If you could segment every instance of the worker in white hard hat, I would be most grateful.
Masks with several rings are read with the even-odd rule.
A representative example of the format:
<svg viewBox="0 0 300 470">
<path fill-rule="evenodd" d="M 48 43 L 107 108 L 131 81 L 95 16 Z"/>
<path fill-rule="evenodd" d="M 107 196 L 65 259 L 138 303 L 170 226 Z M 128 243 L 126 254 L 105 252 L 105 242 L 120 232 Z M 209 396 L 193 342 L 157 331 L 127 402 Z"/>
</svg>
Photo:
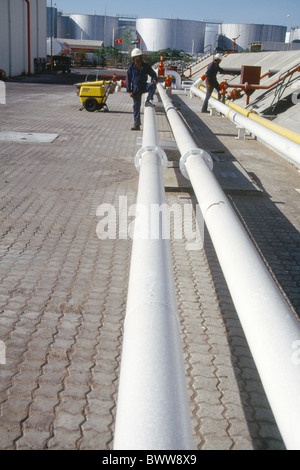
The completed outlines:
<svg viewBox="0 0 300 470">
<path fill-rule="evenodd" d="M 157 74 L 149 64 L 143 61 L 143 53 L 140 49 L 136 48 L 132 51 L 131 55 L 133 62 L 128 68 L 126 80 L 126 87 L 127 91 L 133 99 L 134 125 L 131 130 L 140 130 L 141 121 L 140 116 L 140 110 L 143 93 L 148 93 L 147 100 L 146 98 L 145 106 L 154 106 L 152 100 L 156 89 L 157 79 Z M 148 76 L 152 78 L 151 82 L 147 84 Z"/>
<path fill-rule="evenodd" d="M 205 74 L 206 80 L 206 89 L 207 87 L 206 97 L 203 104 L 202 112 L 208 112 L 207 108 L 209 100 L 214 89 L 216 89 L 218 93 L 218 98 L 220 101 L 221 97 L 220 92 L 220 88 L 219 84 L 217 80 L 217 73 L 226 73 L 219 65 L 223 59 L 222 54 L 217 53 L 214 57 L 214 60 L 209 65 Z"/>
<path fill-rule="evenodd" d="M 131 57 L 134 58 L 134 57 L 143 56 L 143 51 L 142 53 L 141 49 L 137 48 L 134 48 L 131 53 Z"/>
</svg>

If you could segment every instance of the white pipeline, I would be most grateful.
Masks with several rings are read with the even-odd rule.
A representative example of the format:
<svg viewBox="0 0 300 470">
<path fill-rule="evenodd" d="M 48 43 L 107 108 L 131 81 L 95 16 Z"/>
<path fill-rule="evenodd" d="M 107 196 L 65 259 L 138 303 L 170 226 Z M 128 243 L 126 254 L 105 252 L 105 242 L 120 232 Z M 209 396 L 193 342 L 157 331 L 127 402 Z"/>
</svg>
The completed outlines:
<svg viewBox="0 0 300 470">
<path fill-rule="evenodd" d="M 260 140 L 272 148 L 278 153 L 299 168 L 300 168 L 300 145 L 293 141 L 258 123 L 239 113 L 235 110 L 217 100 L 211 97 L 209 101 L 209 104 L 227 117 L 236 124 L 241 126 L 257 137 Z M 205 99 L 205 93 L 194 85 L 191 88 L 191 92 L 198 96 L 203 100 Z"/>
<path fill-rule="evenodd" d="M 180 328 L 177 310 L 170 245 L 170 240 L 158 235 L 156 224 L 149 220 L 152 209 L 165 203 L 163 175 L 163 163 L 160 152 L 156 153 L 157 144 L 155 114 L 153 108 L 145 108 L 144 123 L 143 148 L 137 158 L 137 165 L 140 173 L 131 263 L 120 376 L 114 444 L 114 450 L 193 450 L 193 444 L 180 333 Z M 162 211 L 162 217 L 167 216 Z"/>
<path fill-rule="evenodd" d="M 200 148 L 197 154 L 192 137 L 187 138 L 187 130 L 163 88 L 159 84 L 158 89 L 166 110 L 173 133 L 184 160 L 181 165 L 185 173 L 190 179 L 218 257 L 223 272 L 266 393 L 282 436 L 288 449 L 300 450 L 300 324 L 284 298 L 255 248 L 204 158 L 202 158 Z M 190 155 L 187 146 L 188 139 L 191 146 Z M 181 145 L 182 136 L 186 145 Z"/>
</svg>

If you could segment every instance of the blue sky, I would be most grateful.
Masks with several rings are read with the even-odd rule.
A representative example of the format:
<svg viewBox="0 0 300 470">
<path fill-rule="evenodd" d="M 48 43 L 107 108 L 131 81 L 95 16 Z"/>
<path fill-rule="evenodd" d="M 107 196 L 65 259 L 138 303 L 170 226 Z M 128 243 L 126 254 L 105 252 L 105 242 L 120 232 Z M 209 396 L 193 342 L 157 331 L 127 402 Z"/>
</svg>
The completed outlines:
<svg viewBox="0 0 300 470">
<path fill-rule="evenodd" d="M 151 0 L 147 2 L 139 0 L 133 0 L 124 3 L 124 0 L 52 0 L 53 5 L 56 3 L 57 8 L 66 13 L 96 14 L 114 16 L 117 14 L 133 14 L 139 17 L 173 18 L 201 20 L 220 20 L 226 23 L 250 23 L 280 25 L 287 26 L 289 30 L 291 25 L 300 27 L 300 0 L 252 0 L 248 1 L 234 0 L 215 0 L 210 2 L 206 1 L 202 2 L 193 0 L 187 3 L 183 0 Z M 47 0 L 47 5 L 50 6 L 51 0 Z"/>
</svg>

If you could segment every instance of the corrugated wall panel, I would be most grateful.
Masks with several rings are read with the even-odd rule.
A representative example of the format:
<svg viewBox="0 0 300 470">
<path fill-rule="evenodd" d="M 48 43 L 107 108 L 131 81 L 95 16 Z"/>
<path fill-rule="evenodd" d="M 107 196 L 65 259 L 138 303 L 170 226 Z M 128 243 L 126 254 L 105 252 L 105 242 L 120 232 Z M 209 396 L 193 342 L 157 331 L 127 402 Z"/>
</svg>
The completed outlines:
<svg viewBox="0 0 300 470">
<path fill-rule="evenodd" d="M 5 44 L 5 47 L 1 47 L 0 54 L 0 68 L 4 69 L 8 76 L 16 76 L 24 73 L 28 73 L 28 45 L 27 22 L 27 3 L 23 0 L 1 0 L 0 33 L 0 38 L 1 44 Z M 46 0 L 30 0 L 31 20 L 31 71 L 34 72 L 34 58 L 46 58 Z"/>
<path fill-rule="evenodd" d="M 9 5 L 8 0 L 2 0 L 1 5 L 1 9 L 0 32 L 0 45 L 1 43 L 0 51 L 0 69 L 3 69 L 8 76 L 9 74 L 10 65 L 9 56 L 9 12 L 8 7 Z"/>
</svg>

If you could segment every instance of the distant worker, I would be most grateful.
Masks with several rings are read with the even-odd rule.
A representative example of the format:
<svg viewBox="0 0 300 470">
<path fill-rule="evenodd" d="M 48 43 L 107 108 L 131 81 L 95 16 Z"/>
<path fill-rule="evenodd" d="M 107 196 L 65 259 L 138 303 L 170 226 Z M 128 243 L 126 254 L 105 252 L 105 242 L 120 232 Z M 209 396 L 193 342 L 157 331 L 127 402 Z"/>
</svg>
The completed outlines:
<svg viewBox="0 0 300 470">
<path fill-rule="evenodd" d="M 133 62 L 128 68 L 126 80 L 126 87 L 127 91 L 133 99 L 134 125 L 130 130 L 140 130 L 141 121 L 140 118 L 140 110 L 143 93 L 148 93 L 147 99 L 144 105 L 154 107 L 152 100 L 156 89 L 157 79 L 157 74 L 149 64 L 143 61 L 143 53 L 140 49 L 136 48 L 132 52 L 131 57 L 133 58 Z M 148 75 L 152 78 L 152 82 L 147 83 L 147 79 Z"/>
<path fill-rule="evenodd" d="M 225 72 L 219 65 L 222 59 L 222 55 L 220 54 L 216 54 L 212 63 L 210 63 L 205 74 L 206 80 L 206 86 L 207 90 L 205 99 L 203 104 L 202 111 L 203 113 L 207 112 L 207 108 L 209 100 L 214 89 L 216 89 L 218 93 L 218 98 L 220 101 L 221 97 L 220 90 L 220 86 L 217 80 L 217 73 L 222 73 L 224 74 Z"/>
</svg>

